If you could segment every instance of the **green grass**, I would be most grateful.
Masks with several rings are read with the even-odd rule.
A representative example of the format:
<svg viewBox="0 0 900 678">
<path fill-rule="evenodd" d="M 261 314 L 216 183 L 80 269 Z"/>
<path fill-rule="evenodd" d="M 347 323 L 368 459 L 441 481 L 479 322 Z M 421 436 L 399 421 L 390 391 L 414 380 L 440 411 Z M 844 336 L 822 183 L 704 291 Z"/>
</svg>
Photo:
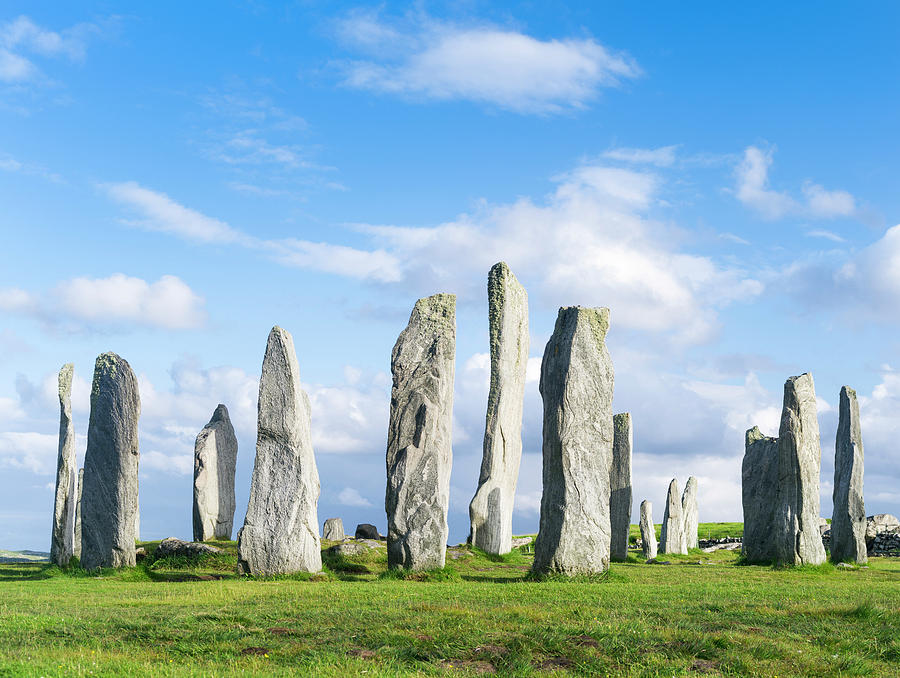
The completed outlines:
<svg viewBox="0 0 900 678">
<path fill-rule="evenodd" d="M 789 676 L 897 676 L 900 665 L 900 559 L 874 558 L 867 569 L 738 567 L 735 551 L 661 556 L 671 565 L 645 565 L 634 551 L 631 562 L 613 564 L 608 575 L 570 579 L 563 577 L 528 578 L 531 556 L 517 552 L 497 559 L 467 547 L 450 548 L 445 569 L 422 574 L 388 573 L 384 548 L 342 560 L 325 555 L 326 574 L 256 579 L 234 575 L 235 545 L 225 542 L 226 554 L 192 562 L 150 556 L 137 568 L 93 574 L 32 563 L 0 565 L 0 676 L 191 676 L 322 675 L 326 676 L 469 675 L 491 672 L 505 676 L 558 675 L 662 676 L 695 674 Z"/>
<path fill-rule="evenodd" d="M 743 523 L 739 522 L 717 522 L 715 523 L 700 523 L 698 526 L 698 534 L 700 539 L 720 539 L 726 537 L 741 537 L 743 533 Z M 640 537 L 640 530 L 638 525 L 632 524 L 630 527 L 629 537 L 631 544 Z M 661 535 L 661 524 L 654 524 L 657 540 L 659 540 Z"/>
</svg>

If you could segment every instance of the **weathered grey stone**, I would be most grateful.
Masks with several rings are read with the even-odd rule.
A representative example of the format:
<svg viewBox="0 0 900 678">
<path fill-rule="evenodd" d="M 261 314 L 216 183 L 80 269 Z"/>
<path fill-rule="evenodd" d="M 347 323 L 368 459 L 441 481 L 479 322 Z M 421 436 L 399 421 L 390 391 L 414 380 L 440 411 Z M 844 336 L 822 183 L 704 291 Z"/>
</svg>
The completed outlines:
<svg viewBox="0 0 900 678">
<path fill-rule="evenodd" d="M 745 433 L 745 453 L 742 463 L 742 498 L 744 527 L 743 532 L 742 553 L 745 560 L 758 563 L 771 562 L 776 558 L 775 541 L 775 510 L 777 499 L 778 475 L 778 438 L 764 436 L 758 428 L 754 426 Z"/>
<path fill-rule="evenodd" d="M 568 574 L 600 573 L 608 569 L 610 554 L 610 489 L 609 478 L 613 441 L 613 421 L 612 410 L 614 371 L 604 340 L 609 327 L 609 308 L 564 307 L 560 309 L 553 333 L 545 348 L 541 367 L 540 390 L 543 400 L 543 485 L 539 533 L 536 540 L 533 570 L 538 573 L 557 572 Z"/>
<path fill-rule="evenodd" d="M 522 451 L 521 429 L 524 391 L 529 345 L 527 293 L 506 264 L 501 262 L 492 267 L 488 276 L 488 287 L 491 377 L 487 408 L 482 462 L 478 487 L 469 507 L 472 544 L 489 553 L 502 554 L 510 552 L 512 536 L 512 510 Z"/>
<path fill-rule="evenodd" d="M 128 362 L 114 353 L 104 353 L 97 358 L 93 377 L 82 502 L 82 548 L 81 565 L 86 568 L 133 566 L 135 562 L 135 514 L 137 506 L 139 451 L 138 446 L 138 421 L 140 414 L 140 398 L 137 380 Z"/>
<path fill-rule="evenodd" d="M 455 295 L 440 294 L 417 300 L 408 325 L 399 336 L 392 353 L 391 368 L 393 379 L 388 440 L 386 457 L 387 481 L 385 505 L 388 525 L 387 546 L 389 567 L 420 570 L 444 567 L 448 528 L 447 520 L 452 453 L 451 445 L 453 392 L 455 363 Z"/>
<path fill-rule="evenodd" d="M 349 541 L 334 545 L 328 548 L 327 552 L 333 555 L 344 556 L 343 557 L 364 555 L 374 550 L 384 548 L 384 543 L 376 540 L 365 539 L 356 541 Z"/>
<path fill-rule="evenodd" d="M 668 487 L 667 501 L 661 529 L 660 548 L 660 553 L 687 554 L 686 540 L 684 534 L 684 523 L 677 479 L 673 479 Z"/>
<path fill-rule="evenodd" d="M 832 560 L 838 562 L 842 561 L 867 562 L 866 533 L 867 525 L 863 493 L 864 453 L 861 436 L 859 408 L 856 391 L 845 385 L 840 391 L 839 420 L 835 449 L 835 469 L 830 547 Z"/>
<path fill-rule="evenodd" d="M 285 329 L 275 326 L 269 335 L 260 378 L 258 408 L 258 438 L 248 506 L 244 524 L 238 535 L 238 567 L 241 572 L 256 575 L 269 575 L 301 571 L 316 572 L 321 571 L 321 558 L 317 511 L 320 484 L 310 434 L 310 409 L 308 396 L 301 387 L 299 368 L 291 335 Z"/>
<path fill-rule="evenodd" d="M 62 567 L 66 567 L 74 553 L 76 496 L 76 459 L 71 402 L 71 390 L 74 366 L 70 363 L 63 366 L 58 375 L 58 393 L 60 408 L 60 424 L 59 429 L 57 475 L 56 480 L 53 524 L 52 528 L 50 556 L 52 562 Z"/>
<path fill-rule="evenodd" d="M 821 455 L 814 384 L 811 373 L 789 378 L 785 383 L 783 408 L 778 443 L 778 490 L 775 517 L 776 558 L 782 563 L 794 565 L 807 564 L 819 564 L 825 561 L 825 553 L 818 524 L 820 510 L 819 485 Z"/>
<path fill-rule="evenodd" d="M 220 554 L 224 552 L 223 550 L 203 543 L 188 542 L 172 537 L 161 540 L 155 552 L 155 556 L 159 558 L 171 556 L 192 557 L 209 554 Z"/>
<path fill-rule="evenodd" d="M 631 414 L 626 412 L 614 415 L 613 420 L 614 435 L 610 473 L 610 513 L 611 535 L 610 556 L 612 560 L 623 561 L 627 558 L 627 551 L 629 535 L 632 503 L 632 455 L 633 435 Z"/>
<path fill-rule="evenodd" d="M 140 528 L 141 524 L 140 513 L 139 490 L 139 482 L 137 483 L 135 494 L 134 517 L 134 537 L 135 541 L 140 541 Z"/>
<path fill-rule="evenodd" d="M 645 559 L 655 559 L 657 555 L 657 543 L 655 529 L 652 517 L 652 506 L 651 502 L 647 500 L 642 500 L 640 507 L 640 519 L 639 524 L 642 543 L 642 552 Z"/>
<path fill-rule="evenodd" d="M 75 514 L 74 541 L 73 549 L 75 558 L 81 559 L 82 529 L 82 506 L 83 488 L 84 468 L 80 468 L 78 472 L 76 509 Z"/>
<path fill-rule="evenodd" d="M 354 538 L 359 539 L 379 540 L 381 537 L 375 525 L 369 524 L 358 524 L 355 531 Z"/>
<path fill-rule="evenodd" d="M 322 538 L 328 540 L 339 541 L 344 539 L 345 535 L 341 518 L 328 518 L 324 524 Z"/>
<path fill-rule="evenodd" d="M 686 549 L 699 548 L 699 542 L 698 527 L 699 523 L 698 508 L 698 485 L 697 480 L 694 476 L 690 476 L 686 484 L 682 498 L 683 535 Z"/>
<path fill-rule="evenodd" d="M 879 534 L 888 533 L 900 532 L 900 519 L 890 514 L 878 514 L 867 517 L 865 539 L 866 537 L 867 546 L 871 546 L 871 543 Z"/>
<path fill-rule="evenodd" d="M 236 502 L 234 486 L 238 444 L 227 408 L 224 404 L 219 404 L 208 423 L 198 435 L 195 442 L 194 460 L 193 507 L 193 541 L 205 541 L 211 539 L 231 539 Z"/>
</svg>

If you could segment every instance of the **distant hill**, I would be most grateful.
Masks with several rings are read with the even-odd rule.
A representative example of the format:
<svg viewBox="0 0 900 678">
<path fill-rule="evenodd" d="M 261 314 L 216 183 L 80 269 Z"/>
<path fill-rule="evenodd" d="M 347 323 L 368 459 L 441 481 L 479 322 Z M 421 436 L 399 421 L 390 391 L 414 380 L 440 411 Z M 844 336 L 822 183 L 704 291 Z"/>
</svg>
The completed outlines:
<svg viewBox="0 0 900 678">
<path fill-rule="evenodd" d="M 20 563 L 43 562 L 49 562 L 50 553 L 29 550 L 15 551 L 9 551 L 0 549 L 0 563 Z"/>
</svg>

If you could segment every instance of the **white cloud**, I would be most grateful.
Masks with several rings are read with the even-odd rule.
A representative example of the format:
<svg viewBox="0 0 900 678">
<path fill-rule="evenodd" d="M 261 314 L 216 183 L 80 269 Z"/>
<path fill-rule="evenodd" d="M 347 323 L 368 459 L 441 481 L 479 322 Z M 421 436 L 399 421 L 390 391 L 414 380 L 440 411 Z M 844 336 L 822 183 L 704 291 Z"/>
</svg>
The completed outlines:
<svg viewBox="0 0 900 678">
<path fill-rule="evenodd" d="M 16 312 L 29 311 L 35 308 L 38 300 L 30 293 L 19 288 L 5 288 L 0 290 L 0 310 L 11 312 Z"/>
<path fill-rule="evenodd" d="M 5 466 L 29 470 L 37 474 L 48 474 L 55 471 L 58 452 L 58 434 L 51 434 L 27 432 L 0 432 L 0 467 Z"/>
<path fill-rule="evenodd" d="M 371 502 L 361 495 L 357 489 L 349 487 L 345 487 L 338 495 L 338 503 L 348 506 L 365 507 L 373 506 Z"/>
<path fill-rule="evenodd" d="M 830 231 L 819 229 L 807 231 L 805 235 L 808 237 L 821 238 L 840 243 L 845 242 L 844 238 Z"/>
<path fill-rule="evenodd" d="M 676 151 L 678 147 L 674 145 L 652 149 L 628 148 L 623 147 L 611 149 L 603 153 L 602 157 L 612 160 L 621 161 L 636 164 L 649 164 L 661 167 L 668 167 L 674 164 L 676 157 Z"/>
<path fill-rule="evenodd" d="M 345 84 L 353 87 L 440 100 L 461 99 L 474 101 L 521 113 L 553 113 L 584 107 L 596 97 L 600 88 L 614 86 L 624 79 L 637 77 L 641 70 L 628 55 L 612 52 L 592 39 L 539 40 L 519 32 L 491 26 L 461 26 L 429 20 L 416 21 L 404 27 L 392 26 L 380 20 L 376 14 L 356 12 L 339 24 L 339 36 L 354 47 L 372 52 L 375 59 L 351 62 L 347 67 Z"/>
<path fill-rule="evenodd" d="M 22 53 L 47 57 L 64 57 L 72 61 L 80 61 L 84 59 L 87 43 L 90 37 L 101 32 L 100 27 L 94 24 L 86 23 L 78 24 L 58 32 L 41 27 L 24 15 L 0 25 L 0 82 L 13 83 L 20 83 L 32 80 L 40 76 L 40 69 Z"/>
<path fill-rule="evenodd" d="M 141 471 L 148 470 L 155 470 L 174 475 L 188 475 L 192 474 L 194 465 L 193 454 L 167 455 L 155 450 L 142 452 L 140 456 L 140 465 Z"/>
<path fill-rule="evenodd" d="M 61 310 L 71 317 L 88 323 L 113 324 L 127 322 L 168 329 L 185 329 L 201 326 L 205 321 L 204 299 L 192 291 L 190 287 L 175 276 L 165 275 L 152 284 L 142 279 L 118 274 L 103 279 L 76 278 L 60 284 L 55 291 L 56 302 Z"/>
<path fill-rule="evenodd" d="M 244 236 L 222 221 L 208 217 L 195 210 L 183 206 L 162 193 L 149 190 L 132 181 L 119 183 L 105 184 L 101 185 L 111 198 L 140 212 L 144 218 L 134 224 L 146 229 L 168 233 L 199 242 L 227 243 L 239 240 Z"/>
<path fill-rule="evenodd" d="M 736 170 L 737 181 L 735 194 L 739 201 L 760 213 L 764 218 L 775 220 L 793 214 L 825 219 L 851 216 L 856 213 L 855 198 L 848 192 L 841 190 L 828 191 L 820 185 L 808 181 L 802 186 L 805 202 L 796 200 L 784 191 L 777 191 L 770 188 L 768 174 L 773 162 L 774 148 L 762 149 L 755 146 L 750 146 L 745 149 L 744 156 Z"/>
</svg>

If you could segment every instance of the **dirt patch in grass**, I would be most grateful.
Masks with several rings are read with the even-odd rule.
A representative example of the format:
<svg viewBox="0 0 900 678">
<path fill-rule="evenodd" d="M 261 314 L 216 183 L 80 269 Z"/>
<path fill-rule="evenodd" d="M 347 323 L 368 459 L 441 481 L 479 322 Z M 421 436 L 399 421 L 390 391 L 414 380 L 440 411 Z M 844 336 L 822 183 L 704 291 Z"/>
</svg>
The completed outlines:
<svg viewBox="0 0 900 678">
<path fill-rule="evenodd" d="M 297 635 L 296 631 L 292 629 L 284 627 L 272 627 L 268 629 L 269 633 L 273 635 Z"/>
<path fill-rule="evenodd" d="M 475 653 L 482 653 L 494 656 L 505 656 L 510 651 L 506 647 L 493 644 L 486 644 L 475 648 Z"/>
<path fill-rule="evenodd" d="M 536 665 L 536 668 L 547 671 L 551 671 L 570 668 L 576 663 L 567 657 L 561 656 L 551 657 L 543 660 Z"/>
<path fill-rule="evenodd" d="M 492 674 L 496 673 L 497 669 L 491 662 L 482 660 L 473 660 L 447 659 L 441 661 L 440 664 L 444 669 L 452 671 L 459 670 L 470 671 L 477 674 Z"/>
<path fill-rule="evenodd" d="M 599 643 L 592 637 L 588 635 L 581 635 L 579 636 L 575 636 L 570 638 L 576 645 L 584 647 L 593 647 L 595 648 L 599 646 Z"/>
<path fill-rule="evenodd" d="M 264 647 L 248 647 L 241 650 L 241 655 L 247 655 L 264 656 L 269 653 L 269 649 Z"/>
<path fill-rule="evenodd" d="M 691 671 L 699 673 L 718 673 L 718 662 L 709 660 L 700 659 L 696 659 L 690 667 Z"/>
</svg>

